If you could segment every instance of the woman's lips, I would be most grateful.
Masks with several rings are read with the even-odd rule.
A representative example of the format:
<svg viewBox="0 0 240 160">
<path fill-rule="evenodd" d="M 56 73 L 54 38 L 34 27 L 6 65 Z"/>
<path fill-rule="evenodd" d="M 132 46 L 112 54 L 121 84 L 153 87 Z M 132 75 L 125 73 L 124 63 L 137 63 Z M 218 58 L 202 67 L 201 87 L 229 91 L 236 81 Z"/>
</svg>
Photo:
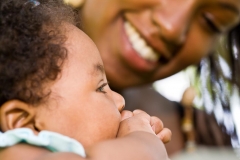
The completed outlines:
<svg viewBox="0 0 240 160">
<path fill-rule="evenodd" d="M 126 32 L 126 34 L 133 48 L 138 54 L 140 56 L 144 59 L 148 61 L 155 62 L 159 61 L 160 55 L 155 52 L 147 43 L 140 35 L 132 25 L 127 21 L 125 21 L 124 24 L 124 28 Z"/>
<path fill-rule="evenodd" d="M 155 52 L 152 47 L 148 45 L 144 38 L 143 39 L 140 35 L 132 25 L 127 21 L 122 21 L 122 54 L 126 61 L 127 61 L 128 65 L 135 69 L 139 71 L 147 72 L 155 70 L 159 65 L 160 54 Z"/>
</svg>

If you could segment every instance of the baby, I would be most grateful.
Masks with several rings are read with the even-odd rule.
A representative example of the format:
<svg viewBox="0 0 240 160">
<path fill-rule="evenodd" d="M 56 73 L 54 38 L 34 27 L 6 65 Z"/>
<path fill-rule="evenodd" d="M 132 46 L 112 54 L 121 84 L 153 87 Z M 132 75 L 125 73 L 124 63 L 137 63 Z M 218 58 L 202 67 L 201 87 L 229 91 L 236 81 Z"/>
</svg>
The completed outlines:
<svg viewBox="0 0 240 160">
<path fill-rule="evenodd" d="M 5 0 L 0 2 L 0 100 L 0 160 L 11 160 L 19 159 L 30 160 L 80 160 L 84 159 L 117 160 L 167 160 L 168 158 L 165 148 L 162 142 L 167 143 L 171 137 L 171 131 L 166 129 L 158 118 L 152 117 L 140 110 L 131 111 L 122 111 L 125 101 L 120 95 L 109 88 L 100 55 L 94 43 L 80 30 L 76 27 L 77 23 L 72 10 L 59 0 Z"/>
</svg>

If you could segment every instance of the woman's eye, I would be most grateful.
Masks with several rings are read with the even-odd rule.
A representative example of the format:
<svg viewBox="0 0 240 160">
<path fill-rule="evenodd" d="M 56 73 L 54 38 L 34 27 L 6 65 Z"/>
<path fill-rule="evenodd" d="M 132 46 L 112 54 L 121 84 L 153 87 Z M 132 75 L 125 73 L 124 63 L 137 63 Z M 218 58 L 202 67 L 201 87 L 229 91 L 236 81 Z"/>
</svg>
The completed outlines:
<svg viewBox="0 0 240 160">
<path fill-rule="evenodd" d="M 104 89 L 106 85 L 107 87 L 108 83 L 105 83 L 101 85 L 97 90 L 97 92 L 107 93 Z"/>
<path fill-rule="evenodd" d="M 207 25 L 212 32 L 217 33 L 221 33 L 221 31 L 214 22 L 213 19 L 214 19 L 212 15 L 208 13 L 203 13 L 202 16 L 204 19 Z"/>
</svg>

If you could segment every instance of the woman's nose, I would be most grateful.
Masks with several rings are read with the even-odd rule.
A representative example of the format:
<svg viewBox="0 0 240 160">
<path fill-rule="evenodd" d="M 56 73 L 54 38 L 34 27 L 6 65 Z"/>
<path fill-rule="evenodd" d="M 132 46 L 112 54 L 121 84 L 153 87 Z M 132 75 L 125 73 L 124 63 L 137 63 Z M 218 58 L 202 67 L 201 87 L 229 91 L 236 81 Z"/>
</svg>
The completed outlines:
<svg viewBox="0 0 240 160">
<path fill-rule="evenodd" d="M 160 6 L 156 7 L 153 11 L 152 20 L 155 25 L 159 28 L 159 32 L 161 39 L 165 40 L 166 42 L 167 43 L 171 45 L 170 47 L 178 46 L 183 44 L 185 42 L 188 30 L 195 11 L 195 0 L 179 1 L 181 0 L 168 0 Z"/>
<path fill-rule="evenodd" d="M 120 113 L 124 108 L 125 106 L 125 101 L 123 97 L 119 94 L 118 93 L 113 91 L 113 95 L 114 101 Z"/>
</svg>

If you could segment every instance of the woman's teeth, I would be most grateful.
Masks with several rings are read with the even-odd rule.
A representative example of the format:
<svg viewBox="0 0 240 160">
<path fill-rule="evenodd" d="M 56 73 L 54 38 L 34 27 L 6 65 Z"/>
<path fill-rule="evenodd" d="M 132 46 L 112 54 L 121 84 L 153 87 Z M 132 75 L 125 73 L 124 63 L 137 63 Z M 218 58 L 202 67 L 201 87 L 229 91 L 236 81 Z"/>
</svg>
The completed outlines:
<svg viewBox="0 0 240 160">
<path fill-rule="evenodd" d="M 150 46 L 148 46 L 146 42 L 140 35 L 136 30 L 129 22 L 125 21 L 124 26 L 125 29 L 130 42 L 135 51 L 143 58 L 149 61 L 155 62 L 159 60 L 160 56 L 160 55 L 155 52 Z"/>
</svg>

